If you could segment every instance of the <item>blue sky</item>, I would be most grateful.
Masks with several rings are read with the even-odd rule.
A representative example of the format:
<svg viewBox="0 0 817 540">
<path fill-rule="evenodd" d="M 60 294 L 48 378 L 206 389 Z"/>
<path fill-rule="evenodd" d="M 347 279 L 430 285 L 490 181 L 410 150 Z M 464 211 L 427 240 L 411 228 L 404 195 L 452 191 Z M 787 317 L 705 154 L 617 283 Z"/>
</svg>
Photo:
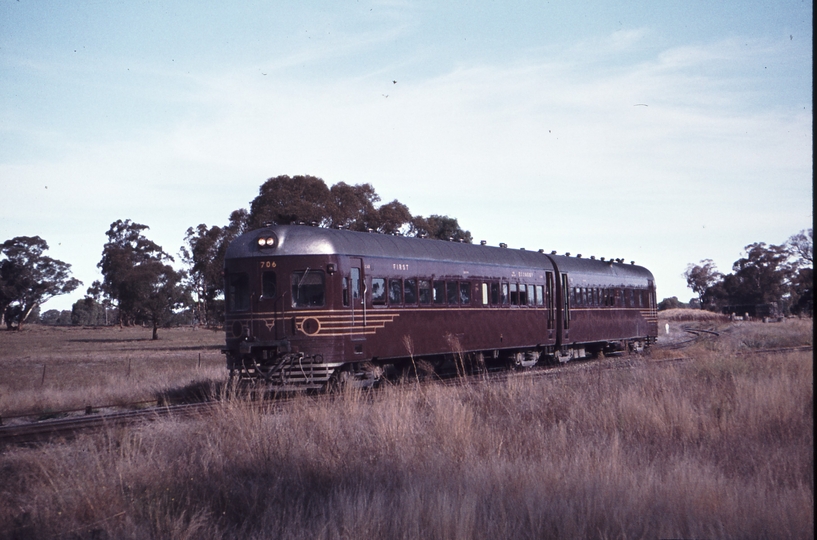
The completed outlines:
<svg viewBox="0 0 817 540">
<path fill-rule="evenodd" d="M 176 255 L 188 226 L 225 224 L 231 211 L 248 206 L 267 177 L 310 173 L 328 182 L 371 183 L 385 202 L 398 198 L 415 214 L 447 214 L 487 243 L 634 260 L 655 273 L 659 297 L 693 297 L 682 276 L 686 265 L 710 257 L 726 272 L 749 242 L 779 243 L 812 224 L 812 6 L 810 2 L 452 2 L 392 1 L 332 2 L 209 2 L 0 0 L 0 239 L 37 234 L 50 242 L 50 255 L 69 263 L 84 286 L 73 295 L 52 299 L 42 309 L 67 309 L 99 275 L 96 268 L 110 223 L 127 218 L 150 226 L 149 237 Z"/>
</svg>

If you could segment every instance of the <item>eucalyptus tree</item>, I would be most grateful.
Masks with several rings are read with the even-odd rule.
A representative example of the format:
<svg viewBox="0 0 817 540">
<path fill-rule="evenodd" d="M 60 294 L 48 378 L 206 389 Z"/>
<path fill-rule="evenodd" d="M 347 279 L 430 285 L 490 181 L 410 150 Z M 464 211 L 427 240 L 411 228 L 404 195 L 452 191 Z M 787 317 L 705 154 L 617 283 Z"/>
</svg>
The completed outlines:
<svg viewBox="0 0 817 540">
<path fill-rule="evenodd" d="M 71 292 L 83 283 L 77 279 L 71 277 L 70 264 L 48 257 L 43 253 L 49 249 L 47 242 L 38 236 L 19 236 L 4 242 L 0 248 L 4 258 L 0 263 L 0 322 L 4 319 L 8 329 L 21 328 L 31 314 L 50 298 Z"/>
</svg>

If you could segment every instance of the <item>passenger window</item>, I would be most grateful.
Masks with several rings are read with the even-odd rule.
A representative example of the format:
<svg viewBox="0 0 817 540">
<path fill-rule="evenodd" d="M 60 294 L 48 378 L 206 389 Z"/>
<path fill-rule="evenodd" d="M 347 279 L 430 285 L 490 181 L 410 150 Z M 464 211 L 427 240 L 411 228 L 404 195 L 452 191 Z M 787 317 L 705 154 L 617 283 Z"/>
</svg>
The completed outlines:
<svg viewBox="0 0 817 540">
<path fill-rule="evenodd" d="M 427 304 L 431 303 L 431 297 L 432 299 L 431 290 L 431 282 L 428 280 L 419 280 L 419 300 L 420 304 Z"/>
<path fill-rule="evenodd" d="M 246 273 L 228 274 L 227 306 L 229 311 L 244 311 L 249 309 L 250 305 L 249 279 Z"/>
<path fill-rule="evenodd" d="M 402 284 L 400 279 L 390 279 L 389 282 L 389 304 L 401 304 L 403 300 L 402 295 Z"/>
<path fill-rule="evenodd" d="M 485 306 L 489 304 L 488 288 L 488 284 L 484 283 L 483 282 L 481 286 L 482 296 L 482 305 Z"/>
<path fill-rule="evenodd" d="M 511 283 L 510 286 L 510 301 L 512 305 L 518 305 L 519 301 L 518 289 L 518 285 L 515 283 Z"/>
<path fill-rule="evenodd" d="M 361 297 L 360 293 L 361 289 L 360 284 L 360 268 L 353 267 L 351 270 L 351 275 L 352 293 L 352 297 L 355 301 Z"/>
<path fill-rule="evenodd" d="M 526 285 L 520 283 L 519 288 L 519 305 L 527 305 L 527 290 Z"/>
<path fill-rule="evenodd" d="M 386 302 L 386 282 L 385 278 L 372 278 L 372 303 L 375 305 L 384 305 Z"/>
<path fill-rule="evenodd" d="M 629 307 L 635 307 L 634 291 L 633 289 L 629 289 Z"/>
<path fill-rule="evenodd" d="M 447 298 L 448 304 L 455 305 L 458 303 L 458 297 L 459 293 L 458 288 L 458 283 L 455 281 L 446 282 L 446 286 Z"/>
<path fill-rule="evenodd" d="M 417 279 L 407 279 L 404 282 L 405 304 L 417 304 Z"/>
<path fill-rule="evenodd" d="M 275 297 L 277 290 L 277 280 L 276 273 L 268 271 L 263 273 L 262 278 L 262 296 L 268 299 L 272 299 Z"/>
<path fill-rule="evenodd" d="M 541 285 L 535 285 L 535 302 L 537 306 L 544 306 L 544 287 Z"/>
<path fill-rule="evenodd" d="M 497 283 L 492 283 L 490 284 L 491 296 L 491 305 L 495 305 L 499 304 L 499 284 Z"/>
<path fill-rule="evenodd" d="M 325 305 L 325 273 L 321 270 L 312 270 L 308 269 L 304 271 L 296 271 L 291 275 L 292 297 L 292 307 L 317 307 Z"/>
<path fill-rule="evenodd" d="M 436 304 L 445 304 L 445 281 L 433 281 L 433 302 Z"/>
<path fill-rule="evenodd" d="M 532 305 L 534 305 L 535 301 L 534 285 L 527 285 L 527 304 Z"/>
<path fill-rule="evenodd" d="M 589 289 L 583 288 L 581 290 L 582 297 L 581 300 L 581 304 L 585 306 L 589 305 L 587 296 L 588 290 Z"/>
<path fill-rule="evenodd" d="M 464 305 L 470 305 L 471 300 L 470 299 L 470 282 L 460 282 L 460 303 Z"/>
<path fill-rule="evenodd" d="M 501 286 L 501 301 L 502 305 L 508 305 L 509 301 L 509 284 L 507 283 L 502 283 Z"/>
<path fill-rule="evenodd" d="M 343 276 L 342 281 L 342 301 L 344 306 L 348 306 L 349 304 L 348 278 Z"/>
</svg>

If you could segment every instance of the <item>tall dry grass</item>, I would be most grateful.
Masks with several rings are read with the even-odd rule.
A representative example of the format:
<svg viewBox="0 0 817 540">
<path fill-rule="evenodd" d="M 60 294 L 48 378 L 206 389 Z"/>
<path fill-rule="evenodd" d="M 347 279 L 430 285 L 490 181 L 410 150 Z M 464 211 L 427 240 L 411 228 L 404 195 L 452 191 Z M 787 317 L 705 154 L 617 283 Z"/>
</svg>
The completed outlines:
<svg viewBox="0 0 817 540">
<path fill-rule="evenodd" d="M 192 420 L 163 420 L 135 429 L 113 429 L 103 434 L 32 449 L 11 449 L 0 455 L 0 537 L 9 538 L 478 538 L 812 538 L 814 498 L 812 356 L 806 353 L 744 357 L 714 352 L 694 363 L 665 367 L 646 360 L 632 370 L 585 369 L 551 380 L 517 377 L 505 383 L 392 387 L 373 394 L 350 391 L 327 400 L 304 396 L 286 407 L 239 397 L 226 399 L 217 413 Z"/>
</svg>

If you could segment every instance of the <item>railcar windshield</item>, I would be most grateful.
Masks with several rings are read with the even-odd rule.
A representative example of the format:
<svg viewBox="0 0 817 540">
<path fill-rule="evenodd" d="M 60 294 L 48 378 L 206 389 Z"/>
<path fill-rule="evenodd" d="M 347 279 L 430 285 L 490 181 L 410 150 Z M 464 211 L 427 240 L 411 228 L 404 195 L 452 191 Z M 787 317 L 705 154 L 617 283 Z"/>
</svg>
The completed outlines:
<svg viewBox="0 0 817 540">
<path fill-rule="evenodd" d="M 249 309 L 250 305 L 250 300 L 249 279 L 246 273 L 228 274 L 227 301 L 227 307 L 228 311 L 245 311 Z"/>
<path fill-rule="evenodd" d="M 319 307 L 325 305 L 325 273 L 321 270 L 314 270 L 306 268 L 306 270 L 293 272 L 291 276 L 292 298 L 292 307 Z"/>
</svg>

